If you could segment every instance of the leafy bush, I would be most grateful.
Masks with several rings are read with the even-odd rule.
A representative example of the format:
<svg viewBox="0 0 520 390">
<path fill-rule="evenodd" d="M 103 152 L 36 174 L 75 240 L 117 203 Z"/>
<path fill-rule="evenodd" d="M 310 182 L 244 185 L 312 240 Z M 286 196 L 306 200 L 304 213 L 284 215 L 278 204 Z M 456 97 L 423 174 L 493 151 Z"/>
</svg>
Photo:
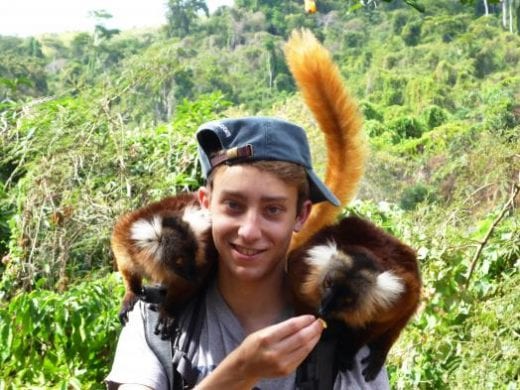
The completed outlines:
<svg viewBox="0 0 520 390">
<path fill-rule="evenodd" d="M 422 30 L 423 37 L 427 38 L 430 40 L 441 38 L 444 43 L 452 42 L 458 36 L 466 32 L 468 23 L 470 19 L 469 15 L 465 14 L 461 14 L 457 15 L 449 15 L 425 18 Z"/>
<path fill-rule="evenodd" d="M 385 106 L 396 105 L 402 105 L 404 102 L 404 91 L 406 87 L 407 83 L 407 79 L 403 77 L 395 76 L 388 74 L 386 75 L 381 75 L 381 85 L 380 90 L 378 94 L 380 97 L 380 103 Z"/>
<path fill-rule="evenodd" d="M 69 290 L 61 292 L 42 290 L 21 293 L 14 297 L 7 303 L 3 302 L 0 306 L 0 342 L 2 346 L 0 354 L 0 387 L 4 388 L 82 388 L 103 388 L 102 381 L 111 363 L 120 326 L 117 317 L 120 299 L 123 293 L 121 280 L 111 274 L 77 284 Z"/>
<path fill-rule="evenodd" d="M 423 123 L 416 118 L 412 116 L 407 116 L 403 117 L 400 117 L 393 120 L 388 123 L 388 128 L 390 132 L 394 135 L 394 143 L 399 143 L 402 139 L 413 138 L 419 138 L 425 130 Z"/>
<path fill-rule="evenodd" d="M 434 72 L 434 77 L 436 82 L 444 84 L 453 85 L 457 82 L 457 69 L 455 68 L 445 60 L 441 60 L 437 65 Z"/>
<path fill-rule="evenodd" d="M 437 106 L 433 105 L 426 108 L 421 114 L 422 122 L 424 122 L 428 129 L 433 129 L 443 124 L 447 121 L 448 117 L 448 113 L 443 109 Z"/>
<path fill-rule="evenodd" d="M 362 101 L 359 105 L 359 109 L 363 114 L 365 119 L 368 120 L 373 120 L 381 122 L 381 120 L 382 122 L 384 117 L 379 108 L 375 105 L 367 101 Z"/>
<path fill-rule="evenodd" d="M 425 201 L 431 201 L 433 198 L 430 190 L 425 186 L 421 184 L 417 184 L 413 186 L 406 188 L 401 195 L 401 198 L 399 202 L 399 206 L 404 210 L 412 210 L 416 209 L 417 205 Z"/>
<path fill-rule="evenodd" d="M 409 16 L 409 12 L 408 12 L 404 10 L 398 10 L 392 13 L 392 30 L 394 34 L 399 35 L 401 34 L 403 28 L 406 24 L 408 22 Z"/>
<path fill-rule="evenodd" d="M 519 139 L 519 133 L 516 128 L 520 125 L 520 106 L 514 95 L 506 89 L 501 86 L 498 86 L 490 90 L 485 98 L 487 105 L 484 110 L 484 119 L 483 126 L 500 136 L 511 142 Z"/>
<path fill-rule="evenodd" d="M 10 230 L 8 224 L 8 220 L 12 217 L 13 213 L 12 207 L 7 201 L 7 193 L 5 192 L 3 183 L 0 180 L 0 260 L 5 255 L 7 251 L 9 238 L 10 234 Z M 2 269 L 4 265 L 0 264 L 0 269 Z"/>
<path fill-rule="evenodd" d="M 360 47 L 364 45 L 366 40 L 365 34 L 361 32 L 355 31 L 351 31 L 353 32 L 349 32 L 345 33 L 344 38 L 344 43 L 345 47 L 349 48 Z"/>
<path fill-rule="evenodd" d="M 421 36 L 422 21 L 419 21 L 411 21 L 406 24 L 402 29 L 401 36 L 403 40 L 407 46 L 414 46 L 418 44 L 420 40 Z"/>
<path fill-rule="evenodd" d="M 371 119 L 370 120 L 366 120 L 363 125 L 365 133 L 370 137 L 374 138 L 375 137 L 380 137 L 387 130 L 385 126 L 379 121 Z"/>
</svg>

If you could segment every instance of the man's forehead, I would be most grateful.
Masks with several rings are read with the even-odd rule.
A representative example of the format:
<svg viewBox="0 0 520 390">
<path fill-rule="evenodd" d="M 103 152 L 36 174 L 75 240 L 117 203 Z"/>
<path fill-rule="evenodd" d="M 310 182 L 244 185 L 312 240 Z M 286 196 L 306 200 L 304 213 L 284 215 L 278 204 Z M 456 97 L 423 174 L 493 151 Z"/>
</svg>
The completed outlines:
<svg viewBox="0 0 520 390">
<path fill-rule="evenodd" d="M 216 171 L 212 185 L 212 190 L 222 194 L 232 195 L 236 197 L 250 197 L 252 193 L 258 198 L 268 201 L 280 200 L 281 201 L 285 199 L 289 201 L 297 195 L 297 190 L 296 185 L 286 183 L 271 172 L 261 170 L 246 164 L 239 164 L 241 165 L 224 166 Z"/>
</svg>

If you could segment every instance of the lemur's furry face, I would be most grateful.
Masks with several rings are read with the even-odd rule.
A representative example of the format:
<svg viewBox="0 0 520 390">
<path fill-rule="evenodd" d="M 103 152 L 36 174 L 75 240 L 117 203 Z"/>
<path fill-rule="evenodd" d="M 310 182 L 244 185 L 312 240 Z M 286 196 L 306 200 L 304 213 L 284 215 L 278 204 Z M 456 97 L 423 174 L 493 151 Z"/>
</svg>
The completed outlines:
<svg viewBox="0 0 520 390">
<path fill-rule="evenodd" d="M 307 261 L 315 266 L 318 273 L 317 277 L 320 283 L 320 290 L 321 301 L 319 305 L 318 314 L 325 318 L 336 318 L 354 326 L 361 326 L 370 321 L 378 310 L 387 308 L 395 302 L 404 290 L 404 285 L 401 279 L 390 271 L 381 270 L 377 261 L 369 251 L 358 251 L 346 252 L 338 248 L 333 240 L 324 245 L 319 245 L 311 248 L 308 252 Z"/>
</svg>

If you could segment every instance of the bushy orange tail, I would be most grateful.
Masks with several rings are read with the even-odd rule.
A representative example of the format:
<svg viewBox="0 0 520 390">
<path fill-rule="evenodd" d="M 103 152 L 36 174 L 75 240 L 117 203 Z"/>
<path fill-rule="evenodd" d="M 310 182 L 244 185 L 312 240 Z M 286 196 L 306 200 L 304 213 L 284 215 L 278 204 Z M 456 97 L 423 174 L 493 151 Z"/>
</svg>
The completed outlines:
<svg viewBox="0 0 520 390">
<path fill-rule="evenodd" d="M 307 106 L 309 107 L 325 137 L 328 161 L 325 178 L 325 182 L 341 202 L 341 207 L 336 207 L 327 202 L 320 203 L 314 206 L 311 214 L 303 230 L 293 236 L 291 244 L 291 249 L 297 248 L 321 228 L 335 222 L 336 218 L 342 207 L 349 203 L 355 196 L 359 182 L 364 172 L 364 165 L 367 155 L 367 148 L 362 132 L 362 124 L 361 117 L 355 102 L 348 94 L 341 78 L 338 67 L 334 63 L 328 50 L 323 47 L 309 30 L 304 29 L 300 31 L 293 31 L 285 47 L 285 54 L 288 65 Z"/>
</svg>

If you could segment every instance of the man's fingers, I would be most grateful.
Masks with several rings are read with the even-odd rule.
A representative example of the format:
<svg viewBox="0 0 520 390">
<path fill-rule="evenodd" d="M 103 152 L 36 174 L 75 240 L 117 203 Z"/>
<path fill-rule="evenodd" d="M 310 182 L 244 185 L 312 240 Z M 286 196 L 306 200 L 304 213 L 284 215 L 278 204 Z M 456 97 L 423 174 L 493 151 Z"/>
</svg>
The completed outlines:
<svg viewBox="0 0 520 390">
<path fill-rule="evenodd" d="M 290 335 L 284 339 L 280 341 L 279 345 L 279 349 L 291 353 L 295 351 L 301 350 L 305 355 L 310 352 L 319 340 L 323 329 L 322 325 L 319 320 L 315 319 L 312 323 L 301 329 L 297 332 Z"/>
<path fill-rule="evenodd" d="M 269 335 L 270 341 L 279 341 L 288 337 L 296 333 L 302 329 L 312 324 L 316 320 L 314 316 L 310 315 L 301 315 L 303 316 L 294 317 L 264 329 Z"/>
<path fill-rule="evenodd" d="M 275 369 L 274 372 L 277 376 L 282 376 L 294 371 L 308 355 L 318 342 L 323 328 L 318 319 L 314 322 L 304 328 L 280 341 L 280 342 L 273 347 L 272 354 Z"/>
</svg>

